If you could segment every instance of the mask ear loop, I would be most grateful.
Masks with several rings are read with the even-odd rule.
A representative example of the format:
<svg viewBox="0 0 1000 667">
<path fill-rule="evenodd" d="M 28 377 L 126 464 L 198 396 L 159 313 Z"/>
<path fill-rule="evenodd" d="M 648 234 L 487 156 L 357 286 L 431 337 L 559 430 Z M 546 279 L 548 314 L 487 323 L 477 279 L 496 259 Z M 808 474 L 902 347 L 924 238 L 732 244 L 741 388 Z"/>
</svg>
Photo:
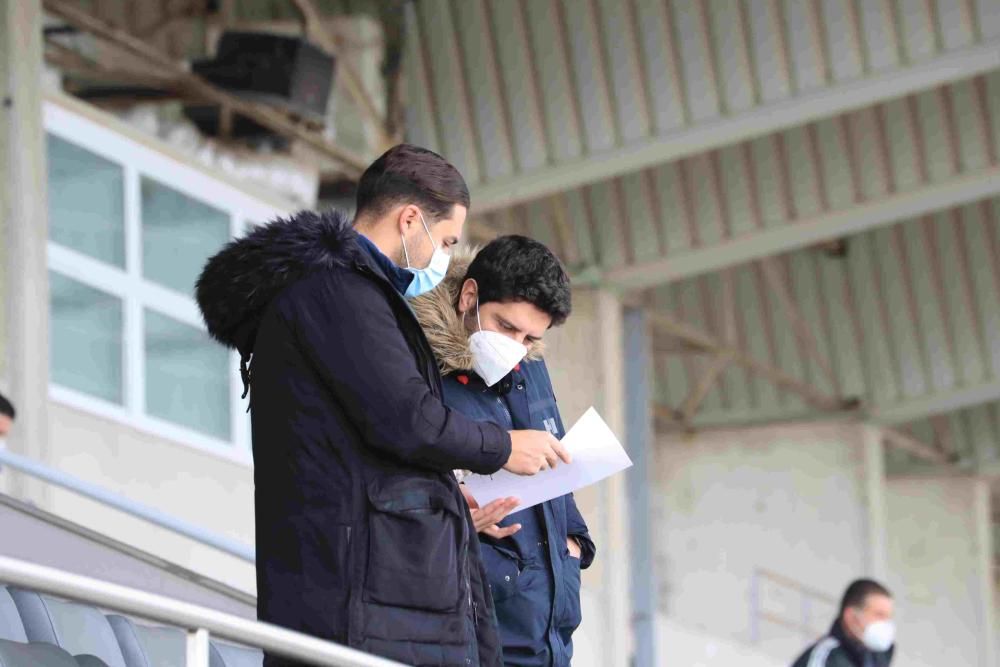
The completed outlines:
<svg viewBox="0 0 1000 667">
<path fill-rule="evenodd" d="M 410 262 L 407 249 L 406 247 L 405 238 L 401 232 L 401 241 L 405 259 L 406 263 L 406 268 L 408 269 L 412 268 Z"/>
<path fill-rule="evenodd" d="M 425 230 L 428 235 L 434 251 L 438 250 L 438 246 L 435 241 L 429 229 L 429 227 L 421 211 L 418 208 L 418 215 L 420 216 L 422 224 Z"/>
</svg>

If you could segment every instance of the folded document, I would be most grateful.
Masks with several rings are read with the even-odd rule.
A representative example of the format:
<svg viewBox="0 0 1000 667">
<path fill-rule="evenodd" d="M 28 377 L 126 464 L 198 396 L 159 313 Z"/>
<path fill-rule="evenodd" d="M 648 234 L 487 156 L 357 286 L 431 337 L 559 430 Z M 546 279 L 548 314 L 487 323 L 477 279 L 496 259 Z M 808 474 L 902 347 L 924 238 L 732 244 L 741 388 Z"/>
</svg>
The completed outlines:
<svg viewBox="0 0 1000 667">
<path fill-rule="evenodd" d="M 572 457 L 572 464 L 559 463 L 556 468 L 545 470 L 533 476 L 520 476 L 502 469 L 492 475 L 469 474 L 464 478 L 464 482 L 481 507 L 499 498 L 516 497 L 521 501 L 515 511 L 519 511 L 578 490 L 602 480 L 631 466 L 632 462 L 613 433 L 594 408 L 590 408 L 568 431 L 560 440 Z"/>
</svg>

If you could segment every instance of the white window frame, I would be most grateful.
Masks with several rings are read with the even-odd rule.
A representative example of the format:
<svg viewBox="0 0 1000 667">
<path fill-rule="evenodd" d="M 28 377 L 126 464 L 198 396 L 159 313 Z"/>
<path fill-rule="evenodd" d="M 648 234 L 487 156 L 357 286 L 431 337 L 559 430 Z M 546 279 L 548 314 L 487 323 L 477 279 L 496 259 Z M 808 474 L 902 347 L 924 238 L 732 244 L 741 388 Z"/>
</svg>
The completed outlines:
<svg viewBox="0 0 1000 667">
<path fill-rule="evenodd" d="M 237 353 L 230 353 L 230 440 L 226 441 L 146 414 L 144 308 L 154 310 L 177 321 L 205 331 L 205 327 L 193 296 L 180 293 L 147 280 L 142 276 L 141 177 L 149 177 L 185 195 L 227 213 L 230 218 L 230 238 L 243 236 L 249 222 L 263 222 L 288 213 L 291 207 L 283 209 L 259 199 L 229 182 L 215 178 L 204 168 L 169 155 L 169 147 L 157 151 L 154 139 L 137 140 L 112 127 L 117 121 L 110 117 L 105 124 L 50 100 L 43 105 L 44 127 L 46 132 L 113 162 L 122 168 L 124 181 L 125 269 L 119 268 L 50 241 L 48 245 L 48 269 L 121 299 L 123 312 L 123 406 L 50 382 L 49 395 L 53 401 L 118 422 L 156 436 L 177 442 L 225 459 L 252 466 L 249 426 Z"/>
</svg>

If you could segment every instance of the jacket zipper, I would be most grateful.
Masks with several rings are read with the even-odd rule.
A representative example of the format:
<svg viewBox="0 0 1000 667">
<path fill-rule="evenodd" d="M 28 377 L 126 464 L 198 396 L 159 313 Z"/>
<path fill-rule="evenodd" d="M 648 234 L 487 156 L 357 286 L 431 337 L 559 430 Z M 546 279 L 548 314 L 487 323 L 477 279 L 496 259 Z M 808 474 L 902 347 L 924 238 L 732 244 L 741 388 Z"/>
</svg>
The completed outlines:
<svg viewBox="0 0 1000 667">
<path fill-rule="evenodd" d="M 508 420 L 511 429 L 514 428 L 512 416 L 507 407 L 499 396 L 497 395 L 496 400 L 503 410 Z"/>
</svg>

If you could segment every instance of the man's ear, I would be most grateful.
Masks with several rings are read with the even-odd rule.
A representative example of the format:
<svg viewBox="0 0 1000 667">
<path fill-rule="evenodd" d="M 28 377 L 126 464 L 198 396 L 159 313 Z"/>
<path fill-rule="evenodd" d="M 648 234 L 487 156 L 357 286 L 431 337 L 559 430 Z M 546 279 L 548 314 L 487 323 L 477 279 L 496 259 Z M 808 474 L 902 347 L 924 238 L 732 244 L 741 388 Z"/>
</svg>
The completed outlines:
<svg viewBox="0 0 1000 667">
<path fill-rule="evenodd" d="M 463 315 L 469 312 L 475 307 L 478 290 L 477 284 L 475 280 L 470 278 L 464 281 L 459 295 L 458 304 L 458 312 Z"/>
<path fill-rule="evenodd" d="M 405 236 L 414 224 L 421 227 L 420 216 L 420 212 L 418 207 L 412 204 L 408 204 L 400 207 L 396 215 L 396 223 L 399 233 Z"/>
</svg>

